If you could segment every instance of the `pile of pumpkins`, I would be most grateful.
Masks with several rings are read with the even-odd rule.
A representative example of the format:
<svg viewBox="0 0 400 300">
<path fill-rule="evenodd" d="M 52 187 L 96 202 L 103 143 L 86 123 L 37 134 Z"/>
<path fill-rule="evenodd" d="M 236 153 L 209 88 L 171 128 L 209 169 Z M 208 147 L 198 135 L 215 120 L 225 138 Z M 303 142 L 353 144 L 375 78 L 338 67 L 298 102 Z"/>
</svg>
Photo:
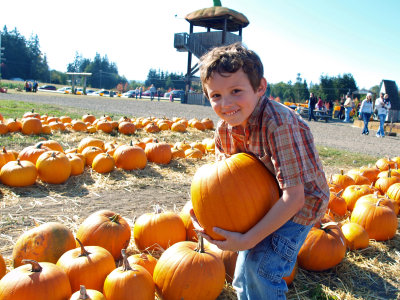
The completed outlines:
<svg viewBox="0 0 400 300">
<path fill-rule="evenodd" d="M 329 269 L 340 263 L 345 256 L 347 249 L 354 250 L 368 248 L 370 239 L 377 241 L 385 241 L 391 239 L 395 236 L 398 226 L 398 218 L 400 202 L 400 169 L 396 166 L 400 165 L 400 157 L 379 159 L 373 167 L 362 167 L 358 169 L 352 169 L 345 173 L 335 174 L 327 181 L 330 188 L 330 196 L 327 213 L 320 222 L 315 225 L 310 232 L 298 255 L 298 263 L 300 267 L 313 271 L 320 271 Z"/>
<path fill-rule="evenodd" d="M 163 299 L 216 299 L 223 289 L 226 280 L 230 281 L 232 277 L 232 267 L 236 260 L 236 253 L 220 250 L 210 244 L 205 244 L 201 238 L 198 242 L 186 239 L 191 236 L 185 226 L 184 219 L 188 214 L 182 210 L 182 217 L 177 213 L 156 208 L 154 213 L 146 213 L 138 218 L 132 230 L 126 219 L 117 213 L 107 210 L 98 211 L 88 216 L 80 225 L 75 236 L 64 224 L 56 222 L 45 223 L 27 231 L 20 236 L 14 246 L 12 256 L 13 269 L 6 273 L 4 258 L 0 254 L 0 300 L 18 299 L 27 294 L 31 300 L 50 299 L 54 300 L 75 299 L 105 299 L 109 300 L 124 299 L 155 299 L 155 291 Z M 136 248 L 129 257 L 126 250 L 131 241 L 132 232 Z"/>
<path fill-rule="evenodd" d="M 109 173 L 116 167 L 125 170 L 145 169 L 148 161 L 158 164 L 169 164 L 172 159 L 184 158 L 191 159 L 200 159 L 207 153 L 214 153 L 215 144 L 213 139 L 207 138 L 200 142 L 185 143 L 185 141 L 177 142 L 173 145 L 165 142 L 159 142 L 155 139 L 148 138 L 129 144 L 122 144 L 115 141 L 105 142 L 101 139 L 86 137 L 80 141 L 78 147 L 66 150 L 55 140 L 45 140 L 23 149 L 18 153 L 14 151 L 9 151 L 4 148 L 0 151 L 0 180 L 4 185 L 19 187 L 33 185 L 38 177 L 43 182 L 54 184 L 64 183 L 69 177 L 82 174 L 86 165 L 99 173 Z"/>
<path fill-rule="evenodd" d="M 51 134 L 54 131 L 71 131 L 93 133 L 100 131 L 106 133 L 117 131 L 122 134 L 129 135 L 133 135 L 137 129 L 142 129 L 149 133 L 153 133 L 165 130 L 169 130 L 177 132 L 185 132 L 188 127 L 194 128 L 202 131 L 214 129 L 214 124 L 211 119 L 205 118 L 201 120 L 194 118 L 188 120 L 184 118 L 175 117 L 171 120 L 167 118 L 143 117 L 136 118 L 122 117 L 117 121 L 107 115 L 97 118 L 91 114 L 87 114 L 83 115 L 81 120 L 73 119 L 68 116 L 55 117 L 57 116 L 40 115 L 33 110 L 30 112 L 26 112 L 23 116 L 21 120 L 15 119 L 4 120 L 3 116 L 0 113 L 0 134 L 5 134 L 9 132 L 20 132 L 26 135 Z"/>
</svg>

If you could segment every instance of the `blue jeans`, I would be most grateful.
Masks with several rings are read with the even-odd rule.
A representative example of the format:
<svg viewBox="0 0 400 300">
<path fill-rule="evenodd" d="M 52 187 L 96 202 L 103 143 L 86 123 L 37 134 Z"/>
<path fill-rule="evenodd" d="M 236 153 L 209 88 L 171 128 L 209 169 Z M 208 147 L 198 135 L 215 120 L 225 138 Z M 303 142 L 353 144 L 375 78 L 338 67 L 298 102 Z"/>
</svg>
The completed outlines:
<svg viewBox="0 0 400 300">
<path fill-rule="evenodd" d="M 364 123 L 364 127 L 362 133 L 365 134 L 369 134 L 368 124 L 371 116 L 371 113 L 362 113 L 362 118 Z"/>
<path fill-rule="evenodd" d="M 314 121 L 317 121 L 316 117 L 314 115 L 314 111 L 313 111 L 314 109 L 309 108 L 308 111 L 308 121 L 311 121 L 311 117 Z"/>
<path fill-rule="evenodd" d="M 379 114 L 378 116 L 380 121 L 380 125 L 379 129 L 377 133 L 377 135 L 381 136 L 385 136 L 384 127 L 385 120 L 386 118 L 386 114 Z"/>
<path fill-rule="evenodd" d="M 350 113 L 352 109 L 351 107 L 346 107 L 345 110 L 345 118 L 344 122 L 350 122 Z"/>
<path fill-rule="evenodd" d="M 249 299 L 247 300 L 271 299 L 275 300 L 282 299 L 286 299 L 285 295 L 288 290 L 286 283 L 282 278 L 290 274 L 295 265 L 298 253 L 310 230 L 312 225 L 306 226 L 295 223 L 293 221 L 289 221 L 272 234 L 267 237 L 253 248 L 245 251 L 239 251 L 236 266 L 233 284 L 239 300 Z"/>
</svg>

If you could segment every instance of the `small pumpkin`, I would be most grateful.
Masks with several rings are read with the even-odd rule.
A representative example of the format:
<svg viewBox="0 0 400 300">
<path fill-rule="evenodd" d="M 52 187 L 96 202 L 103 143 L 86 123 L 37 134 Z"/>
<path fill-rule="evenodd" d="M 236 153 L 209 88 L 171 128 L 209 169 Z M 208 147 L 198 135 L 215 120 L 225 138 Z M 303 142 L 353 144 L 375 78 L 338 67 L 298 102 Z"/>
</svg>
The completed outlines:
<svg viewBox="0 0 400 300">
<path fill-rule="evenodd" d="M 136 129 L 136 126 L 132 123 L 128 121 L 122 121 L 124 122 L 120 122 L 118 126 L 118 131 L 123 134 L 127 135 L 131 135 L 135 133 Z"/>
<path fill-rule="evenodd" d="M 104 153 L 104 150 L 98 147 L 94 146 L 89 146 L 91 147 L 87 147 L 81 152 L 82 154 L 85 158 L 85 162 L 87 166 L 92 166 L 94 160 L 96 156 L 102 153 Z"/>
<path fill-rule="evenodd" d="M 194 159 L 201 159 L 203 155 L 203 154 L 199 149 L 191 147 L 192 148 L 188 148 L 190 149 L 185 150 L 185 158 Z"/>
<path fill-rule="evenodd" d="M 344 173 L 342 169 L 340 174 L 334 174 L 332 177 L 332 183 L 339 185 L 344 189 L 350 185 L 354 185 L 355 183 L 353 179 L 349 176 L 345 174 Z"/>
<path fill-rule="evenodd" d="M 100 139 L 90 137 L 86 137 L 79 142 L 78 147 L 78 152 L 80 153 L 87 147 L 92 146 L 97 147 L 103 150 L 104 150 L 104 141 Z"/>
<path fill-rule="evenodd" d="M 355 204 L 359 198 L 365 195 L 372 194 L 374 191 L 371 187 L 367 185 L 363 185 L 359 186 L 360 185 L 349 185 L 344 191 L 342 195 L 342 197 L 346 202 L 348 210 L 351 211 L 353 210 Z"/>
<path fill-rule="evenodd" d="M 106 300 L 106 299 L 102 293 L 96 290 L 88 289 L 83 285 L 81 285 L 80 288 L 80 290 L 72 294 L 71 298 L 68 300 L 80 300 L 84 299 L 89 300 Z"/>
<path fill-rule="evenodd" d="M 85 168 L 85 160 L 84 156 L 78 153 L 68 153 L 66 155 L 70 162 L 71 166 L 71 176 L 74 176 L 79 175 L 83 173 Z"/>
<path fill-rule="evenodd" d="M 158 143 L 160 142 L 154 141 L 156 142 L 146 144 L 145 153 L 148 160 L 148 161 L 153 162 L 159 164 L 169 164 L 172 158 L 172 154 L 170 145 L 164 142 Z"/>
<path fill-rule="evenodd" d="M 0 253 L 0 279 L 6 274 L 7 270 L 5 261 L 2 255 Z"/>
<path fill-rule="evenodd" d="M 341 217 L 345 216 L 345 215 L 347 211 L 347 204 L 344 198 L 341 197 L 343 190 L 342 191 L 338 193 L 330 192 L 330 196 L 329 200 L 328 209 L 332 212 Z"/>
<path fill-rule="evenodd" d="M 156 265 L 158 260 L 151 255 L 152 254 L 141 253 L 139 254 L 135 254 L 128 257 L 128 261 L 130 265 L 134 264 L 139 265 L 143 267 L 149 272 L 152 277 L 153 275 L 154 269 Z"/>
<path fill-rule="evenodd" d="M 347 246 L 350 250 L 363 249 L 369 246 L 369 236 L 366 230 L 360 225 L 356 223 L 349 222 L 349 223 L 344 224 L 341 228 L 346 241 Z"/>
<path fill-rule="evenodd" d="M 114 158 L 116 167 L 126 170 L 140 169 L 144 169 L 147 164 L 147 158 L 144 150 L 140 147 L 135 145 L 131 142 L 130 145 L 123 145 L 118 147 L 115 151 L 113 156 Z"/>
<path fill-rule="evenodd" d="M 37 143 L 37 144 L 33 146 L 29 146 L 21 150 L 18 156 L 18 157 L 21 161 L 24 160 L 30 161 L 36 165 L 37 160 L 40 155 L 45 152 L 50 150 L 50 149 L 44 146 L 43 143 Z"/>
<path fill-rule="evenodd" d="M 37 135 L 41 133 L 42 131 L 42 125 L 41 120 L 33 117 L 28 117 L 30 118 L 24 118 L 22 121 L 21 132 L 26 135 Z"/>
<path fill-rule="evenodd" d="M 88 113 L 88 114 L 83 115 L 82 117 L 82 121 L 86 123 L 86 122 L 93 123 L 96 119 L 97 118 L 93 115 Z"/>
<path fill-rule="evenodd" d="M 125 249 L 122 250 L 123 265 L 120 267 L 112 271 L 107 277 L 104 283 L 103 292 L 107 300 L 133 299 L 154 300 L 155 296 L 155 285 L 149 272 L 143 267 L 139 265 L 130 265 L 126 256 Z"/>
<path fill-rule="evenodd" d="M 113 170 L 115 166 L 115 162 L 113 157 L 108 153 L 101 153 L 97 155 L 96 156 L 92 163 L 92 169 L 99 173 L 108 173 L 112 171 Z"/>
</svg>

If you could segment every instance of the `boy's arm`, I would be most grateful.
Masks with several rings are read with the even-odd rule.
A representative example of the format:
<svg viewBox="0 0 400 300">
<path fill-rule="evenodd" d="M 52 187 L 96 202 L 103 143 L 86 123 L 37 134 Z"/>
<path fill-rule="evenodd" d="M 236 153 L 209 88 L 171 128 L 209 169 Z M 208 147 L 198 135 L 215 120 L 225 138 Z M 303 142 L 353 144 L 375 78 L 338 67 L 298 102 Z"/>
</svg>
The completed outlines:
<svg viewBox="0 0 400 300">
<path fill-rule="evenodd" d="M 293 187 L 285 188 L 284 187 L 282 196 L 262 219 L 246 233 L 242 234 L 240 233 L 227 231 L 219 228 L 214 228 L 214 232 L 218 233 L 227 239 L 224 241 L 213 240 L 208 236 L 203 233 L 201 234 L 212 243 L 217 245 L 222 250 L 240 251 L 252 248 L 272 233 L 274 232 L 282 226 L 296 214 L 304 205 L 305 201 L 303 184 L 300 184 Z"/>
</svg>

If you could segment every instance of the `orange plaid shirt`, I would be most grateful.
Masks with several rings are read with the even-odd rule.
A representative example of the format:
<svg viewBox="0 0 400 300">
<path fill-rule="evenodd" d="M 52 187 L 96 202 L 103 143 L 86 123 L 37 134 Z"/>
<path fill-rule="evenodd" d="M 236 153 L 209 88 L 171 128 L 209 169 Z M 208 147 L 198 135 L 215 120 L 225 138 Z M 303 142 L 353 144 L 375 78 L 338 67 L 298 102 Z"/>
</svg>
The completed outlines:
<svg viewBox="0 0 400 300">
<path fill-rule="evenodd" d="M 314 140 L 309 127 L 294 111 L 279 103 L 262 97 L 249 118 L 245 130 L 240 126 L 232 127 L 223 120 L 219 120 L 215 134 L 215 152 L 217 161 L 236 153 L 243 152 L 250 153 L 257 156 L 275 176 L 281 189 L 303 184 L 305 196 L 305 206 L 291 219 L 296 223 L 307 225 L 317 222 L 325 213 L 329 200 L 329 189 L 319 156 L 314 144 Z"/>
</svg>

